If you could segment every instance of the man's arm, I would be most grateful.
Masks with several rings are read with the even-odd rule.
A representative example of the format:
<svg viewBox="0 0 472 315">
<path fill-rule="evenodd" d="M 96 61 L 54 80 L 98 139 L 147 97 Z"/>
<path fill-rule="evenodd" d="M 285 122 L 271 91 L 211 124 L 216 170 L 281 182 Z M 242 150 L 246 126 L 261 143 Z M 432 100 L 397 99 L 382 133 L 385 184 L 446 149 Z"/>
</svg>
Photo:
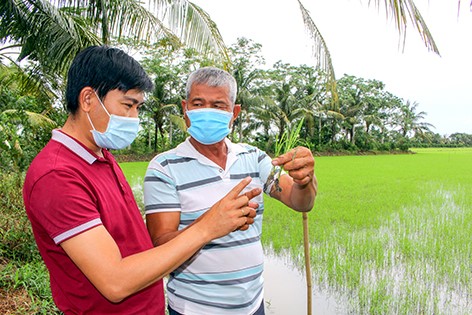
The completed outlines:
<svg viewBox="0 0 472 315">
<path fill-rule="evenodd" d="M 213 239 L 223 236 L 243 226 L 248 223 L 248 217 L 243 215 L 252 212 L 256 213 L 254 209 L 250 207 L 249 200 L 261 193 L 261 189 L 255 189 L 240 195 L 241 191 L 249 184 L 250 177 L 243 180 L 222 199 L 209 209 L 204 216 L 171 240 L 161 246 L 123 258 L 117 245 L 104 226 L 98 226 L 63 242 L 61 246 L 78 267 L 102 294 L 112 302 L 119 302 L 128 296 L 146 287 L 160 279 L 182 264 L 204 245 Z"/>
<path fill-rule="evenodd" d="M 160 213 L 154 213 L 146 215 L 146 224 L 154 246 L 162 245 L 188 229 L 202 219 L 206 214 L 206 213 L 201 216 L 194 222 L 184 229 L 178 231 L 178 227 L 180 222 L 180 212 L 162 212 Z M 254 217 L 257 215 L 255 210 L 258 206 L 258 204 L 254 202 L 249 202 L 248 205 L 250 210 L 246 213 L 247 222 L 236 230 L 248 230 L 250 224 L 254 224 Z"/>
<path fill-rule="evenodd" d="M 270 195 L 279 200 L 289 207 L 297 211 L 304 212 L 310 211 L 313 207 L 317 191 L 317 180 L 314 171 L 314 159 L 310 150 L 305 147 L 297 147 L 282 155 L 273 159 L 272 164 L 282 166 L 287 174 L 280 175 L 279 184 L 281 191 L 275 190 L 275 185 L 272 187 Z"/>
<path fill-rule="evenodd" d="M 146 215 L 146 224 L 154 246 L 162 245 L 163 244 L 174 238 L 185 230 L 178 230 L 180 219 L 180 212 L 162 212 L 160 213 L 154 213 Z"/>
</svg>

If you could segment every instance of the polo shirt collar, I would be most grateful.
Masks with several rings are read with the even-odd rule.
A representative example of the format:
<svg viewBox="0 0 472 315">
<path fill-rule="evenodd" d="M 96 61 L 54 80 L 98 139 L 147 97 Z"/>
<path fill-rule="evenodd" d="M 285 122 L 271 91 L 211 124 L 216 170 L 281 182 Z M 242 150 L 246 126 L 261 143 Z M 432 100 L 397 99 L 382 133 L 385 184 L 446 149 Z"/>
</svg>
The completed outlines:
<svg viewBox="0 0 472 315">
<path fill-rule="evenodd" d="M 187 138 L 184 142 L 177 146 L 175 150 L 175 154 L 179 156 L 197 159 L 197 160 L 201 158 L 202 154 L 197 151 L 190 141 L 190 137 L 187 137 Z M 247 152 L 247 151 L 243 146 L 236 144 L 232 142 L 227 138 L 224 139 L 226 145 L 228 149 L 228 155 L 230 154 L 239 155 L 240 153 Z"/>
<path fill-rule="evenodd" d="M 62 144 L 84 160 L 88 163 L 91 164 L 97 160 L 97 156 L 93 154 L 87 149 L 79 142 L 73 138 L 58 129 L 52 130 L 52 140 L 53 140 Z"/>
<path fill-rule="evenodd" d="M 212 161 L 197 151 L 190 141 L 190 136 L 185 141 L 176 147 L 174 153 L 179 156 L 188 158 L 192 158 L 203 164 L 215 167 L 217 165 Z M 238 159 L 238 155 L 248 151 L 245 147 L 240 145 L 236 143 L 233 143 L 227 138 L 224 139 L 226 146 L 227 144 L 228 152 L 226 167 L 227 169 Z"/>
</svg>

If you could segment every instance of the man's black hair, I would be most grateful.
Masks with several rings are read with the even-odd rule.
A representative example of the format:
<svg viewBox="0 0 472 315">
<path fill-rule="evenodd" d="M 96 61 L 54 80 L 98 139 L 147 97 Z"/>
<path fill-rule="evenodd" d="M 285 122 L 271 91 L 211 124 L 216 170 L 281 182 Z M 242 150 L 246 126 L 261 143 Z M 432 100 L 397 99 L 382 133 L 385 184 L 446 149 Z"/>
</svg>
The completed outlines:
<svg viewBox="0 0 472 315">
<path fill-rule="evenodd" d="M 79 107 L 78 101 L 79 95 L 84 86 L 93 88 L 101 99 L 110 91 L 117 89 L 124 92 L 133 89 L 137 89 L 144 92 L 150 92 L 154 85 L 140 64 L 134 59 L 123 51 L 119 49 L 106 46 L 91 46 L 79 52 L 73 61 L 68 73 L 66 93 L 67 110 L 74 115 Z"/>
</svg>

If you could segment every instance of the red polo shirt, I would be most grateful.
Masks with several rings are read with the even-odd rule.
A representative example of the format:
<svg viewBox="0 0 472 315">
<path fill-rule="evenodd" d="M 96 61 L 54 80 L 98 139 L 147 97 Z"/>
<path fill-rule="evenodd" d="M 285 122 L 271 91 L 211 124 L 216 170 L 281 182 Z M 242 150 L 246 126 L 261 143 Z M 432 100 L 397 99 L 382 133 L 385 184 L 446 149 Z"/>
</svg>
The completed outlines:
<svg viewBox="0 0 472 315">
<path fill-rule="evenodd" d="M 122 171 L 113 157 L 107 150 L 103 150 L 104 158 L 99 157 L 76 140 L 58 130 L 54 130 L 51 140 L 33 161 L 27 173 L 23 190 L 23 194 L 26 211 L 32 226 L 37 245 L 50 274 L 50 281 L 53 298 L 59 309 L 67 314 L 165 314 L 165 305 L 162 280 L 118 303 L 112 303 L 102 296 L 72 261 L 60 246 L 61 242 L 99 225 L 103 225 L 114 239 L 124 257 L 152 248 L 153 246 L 129 185 Z"/>
</svg>

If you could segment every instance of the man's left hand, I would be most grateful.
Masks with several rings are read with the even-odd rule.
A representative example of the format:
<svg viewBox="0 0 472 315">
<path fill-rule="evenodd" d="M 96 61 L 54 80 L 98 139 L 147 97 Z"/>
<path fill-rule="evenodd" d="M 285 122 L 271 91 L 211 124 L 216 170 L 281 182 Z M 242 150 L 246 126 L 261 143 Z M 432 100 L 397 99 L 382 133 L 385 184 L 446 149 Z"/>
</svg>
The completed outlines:
<svg viewBox="0 0 472 315">
<path fill-rule="evenodd" d="M 314 177 L 314 160 L 313 156 L 311 152 L 307 147 L 299 146 L 277 157 L 272 160 L 272 164 L 278 166 L 283 166 L 284 169 L 293 180 L 297 184 L 303 187 L 313 181 Z"/>
</svg>

